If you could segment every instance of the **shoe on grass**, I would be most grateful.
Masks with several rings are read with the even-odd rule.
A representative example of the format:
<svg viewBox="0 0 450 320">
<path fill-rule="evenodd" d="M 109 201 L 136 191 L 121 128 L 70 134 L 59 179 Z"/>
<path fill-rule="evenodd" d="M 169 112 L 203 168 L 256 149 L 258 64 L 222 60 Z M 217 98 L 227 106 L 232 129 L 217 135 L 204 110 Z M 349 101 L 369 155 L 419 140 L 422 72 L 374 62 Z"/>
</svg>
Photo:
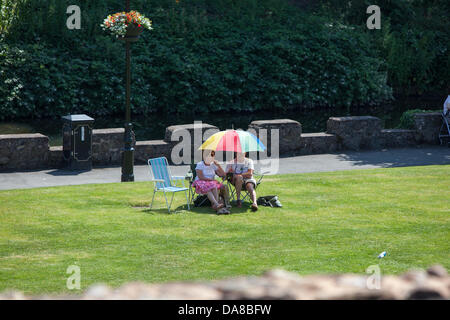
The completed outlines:
<svg viewBox="0 0 450 320">
<path fill-rule="evenodd" d="M 223 207 L 224 208 L 219 209 L 217 212 L 218 215 L 223 214 L 230 214 L 230 212 L 227 208 Z"/>
</svg>

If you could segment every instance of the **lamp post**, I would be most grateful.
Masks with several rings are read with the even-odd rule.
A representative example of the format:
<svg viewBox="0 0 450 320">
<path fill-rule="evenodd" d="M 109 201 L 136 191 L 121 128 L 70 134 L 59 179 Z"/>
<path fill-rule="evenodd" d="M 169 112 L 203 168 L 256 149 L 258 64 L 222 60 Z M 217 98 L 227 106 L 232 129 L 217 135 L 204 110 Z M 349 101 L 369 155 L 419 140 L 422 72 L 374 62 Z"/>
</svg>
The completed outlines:
<svg viewBox="0 0 450 320">
<path fill-rule="evenodd" d="M 131 66 L 130 43 L 133 39 L 125 38 L 126 50 L 126 76 L 125 74 L 126 81 L 126 109 L 124 143 L 124 147 L 122 155 L 122 171 L 121 182 L 130 182 L 134 181 L 134 174 L 133 170 L 134 162 L 134 148 L 135 136 L 132 128 L 131 117 L 130 97 L 131 85 Z M 130 0 L 126 0 L 126 12 L 130 12 Z"/>
</svg>

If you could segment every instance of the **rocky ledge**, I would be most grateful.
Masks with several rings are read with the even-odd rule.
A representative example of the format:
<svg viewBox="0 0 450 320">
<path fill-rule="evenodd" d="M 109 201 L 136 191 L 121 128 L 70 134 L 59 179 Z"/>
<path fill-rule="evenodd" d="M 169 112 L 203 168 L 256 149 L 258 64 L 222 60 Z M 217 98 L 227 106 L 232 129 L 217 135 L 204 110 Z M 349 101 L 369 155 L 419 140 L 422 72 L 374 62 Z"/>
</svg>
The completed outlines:
<svg viewBox="0 0 450 320">
<path fill-rule="evenodd" d="M 439 265 L 435 265 L 425 270 L 411 271 L 399 276 L 386 275 L 382 276 L 378 286 L 372 282 L 374 276 L 366 275 L 347 274 L 337 275 L 311 275 L 302 277 L 297 274 L 277 269 L 269 271 L 260 276 L 241 277 L 207 282 L 182 282 L 159 284 L 129 283 L 115 289 L 100 284 L 92 286 L 80 295 L 28 296 L 16 291 L 10 291 L 0 294 L 0 299 L 14 300 L 31 299 L 79 299 L 83 300 L 100 299 L 165 299 L 172 300 L 179 299 L 183 300 L 198 299 L 319 299 L 343 299 L 347 300 L 364 299 L 450 299 L 450 278 L 445 268 Z"/>
</svg>

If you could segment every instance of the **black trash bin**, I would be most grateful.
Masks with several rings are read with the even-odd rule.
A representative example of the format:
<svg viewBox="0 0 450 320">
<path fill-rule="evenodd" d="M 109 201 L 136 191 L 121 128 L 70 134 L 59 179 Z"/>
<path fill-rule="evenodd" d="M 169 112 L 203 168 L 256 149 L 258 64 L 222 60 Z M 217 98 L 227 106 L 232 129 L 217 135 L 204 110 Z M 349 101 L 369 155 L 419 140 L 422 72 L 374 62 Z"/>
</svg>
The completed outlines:
<svg viewBox="0 0 450 320">
<path fill-rule="evenodd" d="M 69 170 L 92 170 L 92 135 L 94 119 L 84 114 L 78 114 L 76 115 L 68 115 L 62 117 L 63 123 L 63 156 Z"/>
</svg>

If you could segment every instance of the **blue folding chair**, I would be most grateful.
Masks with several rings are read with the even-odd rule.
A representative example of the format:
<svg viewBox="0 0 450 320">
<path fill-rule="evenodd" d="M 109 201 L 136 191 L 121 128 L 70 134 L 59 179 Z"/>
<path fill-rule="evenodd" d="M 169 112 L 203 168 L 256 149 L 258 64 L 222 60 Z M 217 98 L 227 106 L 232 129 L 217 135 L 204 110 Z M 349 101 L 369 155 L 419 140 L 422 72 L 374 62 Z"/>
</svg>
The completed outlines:
<svg viewBox="0 0 450 320">
<path fill-rule="evenodd" d="M 170 213 L 170 208 L 172 204 L 175 193 L 184 191 L 186 198 L 188 210 L 190 210 L 189 202 L 187 193 L 188 189 L 184 184 L 185 176 L 172 176 L 170 170 L 167 159 L 166 157 L 161 157 L 159 158 L 149 159 L 148 164 L 150 168 L 150 174 L 154 183 L 154 188 L 152 200 L 150 207 L 151 210 L 156 192 L 163 192 L 165 198 L 169 213 Z M 166 193 L 172 193 L 172 197 L 171 201 L 169 205 Z M 181 180 L 183 187 L 176 186 L 173 182 Z"/>
</svg>

